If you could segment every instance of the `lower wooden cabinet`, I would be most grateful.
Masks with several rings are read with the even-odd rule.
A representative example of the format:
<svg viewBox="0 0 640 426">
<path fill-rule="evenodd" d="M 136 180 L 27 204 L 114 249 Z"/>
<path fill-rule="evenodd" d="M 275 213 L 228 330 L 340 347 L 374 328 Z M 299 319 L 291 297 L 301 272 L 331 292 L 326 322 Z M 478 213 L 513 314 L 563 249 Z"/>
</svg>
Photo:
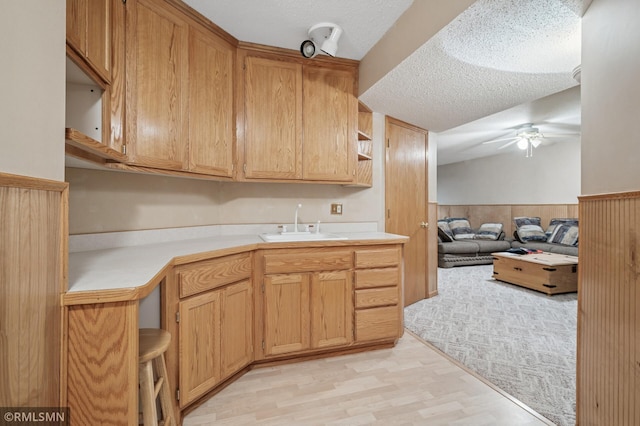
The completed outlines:
<svg viewBox="0 0 640 426">
<path fill-rule="evenodd" d="M 352 280 L 350 271 L 332 271 L 334 272 L 300 273 L 269 275 L 264 277 L 264 289 L 263 298 L 265 315 L 263 332 L 264 352 L 265 356 L 271 356 L 299 352 L 311 349 L 325 348 L 349 345 L 353 338 L 353 327 Z"/>
<path fill-rule="evenodd" d="M 402 244 L 395 245 L 265 249 L 201 260 L 176 266 L 169 284 L 164 286 L 163 307 L 165 318 L 164 326 L 171 332 L 175 342 L 167 353 L 170 375 L 179 396 L 179 410 L 186 408 L 253 363 L 283 361 L 309 355 L 348 350 L 353 347 L 388 345 L 402 336 Z"/>
<path fill-rule="evenodd" d="M 246 280 L 222 288 L 197 295 L 180 301 L 179 306 L 180 317 L 179 336 L 180 406 L 184 407 L 209 391 L 219 383 L 252 362 L 252 294 L 250 281 Z"/>
<path fill-rule="evenodd" d="M 401 252 L 399 248 L 374 248 L 355 251 L 355 342 L 359 343 L 399 337 L 403 331 L 403 307 L 401 302 L 402 278 Z"/>
<path fill-rule="evenodd" d="M 179 406 L 183 408 L 215 388 L 220 383 L 251 363 L 253 359 L 253 294 L 251 278 L 251 253 L 241 253 L 179 265 L 174 270 L 174 284 L 164 297 L 164 311 L 169 318 L 176 314 L 176 323 L 168 322 L 170 332 L 176 335 L 177 346 L 168 356 L 169 362 L 175 359 L 175 364 L 169 366 L 170 371 L 176 366 L 177 389 L 179 396 Z"/>
</svg>

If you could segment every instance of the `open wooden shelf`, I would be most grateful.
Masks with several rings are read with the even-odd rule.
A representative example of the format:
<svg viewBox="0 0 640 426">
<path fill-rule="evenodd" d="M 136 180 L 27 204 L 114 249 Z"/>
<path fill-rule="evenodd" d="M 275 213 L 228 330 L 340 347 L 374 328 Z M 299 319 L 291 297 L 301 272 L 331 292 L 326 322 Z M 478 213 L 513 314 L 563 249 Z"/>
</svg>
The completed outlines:
<svg viewBox="0 0 640 426">
<path fill-rule="evenodd" d="M 76 155 L 82 157 L 85 152 L 87 157 L 102 159 L 100 162 L 127 162 L 127 156 L 94 139 L 75 129 L 71 128 L 65 128 L 65 142 L 67 150 L 70 155 Z"/>
</svg>

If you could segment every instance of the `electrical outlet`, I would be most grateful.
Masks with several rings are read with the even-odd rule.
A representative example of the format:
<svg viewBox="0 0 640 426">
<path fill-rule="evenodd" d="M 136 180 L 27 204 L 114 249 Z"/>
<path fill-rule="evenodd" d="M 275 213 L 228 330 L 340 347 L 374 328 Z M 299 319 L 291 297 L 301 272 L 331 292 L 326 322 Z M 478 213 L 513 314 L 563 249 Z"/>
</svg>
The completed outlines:
<svg viewBox="0 0 640 426">
<path fill-rule="evenodd" d="M 342 204 L 338 203 L 335 203 L 331 204 L 331 214 L 334 215 L 342 215 L 343 208 Z"/>
</svg>

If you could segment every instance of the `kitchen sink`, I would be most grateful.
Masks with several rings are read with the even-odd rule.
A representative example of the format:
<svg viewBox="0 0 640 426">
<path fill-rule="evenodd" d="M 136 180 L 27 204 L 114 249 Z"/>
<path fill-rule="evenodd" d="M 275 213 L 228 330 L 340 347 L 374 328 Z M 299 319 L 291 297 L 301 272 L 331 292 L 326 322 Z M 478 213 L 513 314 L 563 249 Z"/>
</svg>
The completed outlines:
<svg viewBox="0 0 640 426">
<path fill-rule="evenodd" d="M 299 232 L 289 232 L 285 233 L 265 234 L 260 234 L 261 239 L 266 242 L 290 242 L 313 241 L 338 240 L 344 240 L 348 239 L 347 237 L 335 234 L 327 233 Z"/>
</svg>

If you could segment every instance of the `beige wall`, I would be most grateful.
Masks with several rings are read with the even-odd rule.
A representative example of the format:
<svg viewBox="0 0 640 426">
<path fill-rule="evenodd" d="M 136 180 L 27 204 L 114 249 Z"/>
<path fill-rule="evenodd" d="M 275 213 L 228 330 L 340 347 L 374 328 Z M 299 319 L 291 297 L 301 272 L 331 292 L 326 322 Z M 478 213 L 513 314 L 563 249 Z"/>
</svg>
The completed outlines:
<svg viewBox="0 0 640 426">
<path fill-rule="evenodd" d="M 65 63 L 65 27 L 66 23 L 64 2 L 45 0 L 13 1 L 3 0 L 0 7 L 0 26 L 3 35 L 0 39 L 0 56 L 3 62 L 0 71 L 0 172 L 37 177 L 62 181 L 64 177 L 64 137 Z"/>
<path fill-rule="evenodd" d="M 636 0 L 622 0 L 610 1 L 594 0 L 583 18 L 582 65 L 582 171 L 582 193 L 586 195 L 634 190 L 640 189 L 640 134 L 638 127 L 640 116 L 640 27 L 638 23 L 640 16 L 640 2 Z"/>
<path fill-rule="evenodd" d="M 303 204 L 300 214 L 301 221 L 306 223 L 325 222 L 378 222 L 378 230 L 384 230 L 384 190 L 383 177 L 384 154 L 383 147 L 384 117 L 374 113 L 374 183 L 372 188 L 355 188 L 336 185 L 249 183 L 221 182 L 72 168 L 66 168 L 66 179 L 70 184 L 70 234 L 150 229 L 221 224 L 292 223 L 295 207 L 299 203 Z M 343 203 L 344 214 L 340 216 L 329 214 L 332 202 Z"/>
<path fill-rule="evenodd" d="M 537 148 L 532 158 L 526 158 L 523 151 L 438 166 L 438 203 L 447 205 L 486 204 L 577 204 L 580 191 L 581 166 L 580 161 L 581 149 L 579 141 L 562 141 L 554 144 Z"/>
</svg>

